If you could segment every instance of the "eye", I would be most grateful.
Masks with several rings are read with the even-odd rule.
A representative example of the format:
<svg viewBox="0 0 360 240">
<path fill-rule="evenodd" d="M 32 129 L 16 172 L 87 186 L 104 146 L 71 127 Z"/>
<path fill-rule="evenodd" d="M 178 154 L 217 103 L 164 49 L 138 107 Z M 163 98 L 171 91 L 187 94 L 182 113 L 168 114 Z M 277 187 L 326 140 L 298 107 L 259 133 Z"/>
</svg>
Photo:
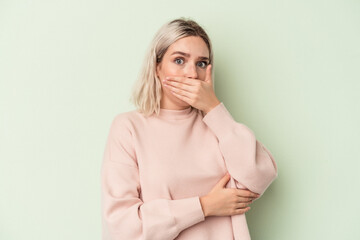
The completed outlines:
<svg viewBox="0 0 360 240">
<path fill-rule="evenodd" d="M 182 61 L 184 60 L 180 58 L 176 58 L 175 61 L 175 63 L 179 63 L 180 62 L 176 60 L 180 60 Z"/>
<path fill-rule="evenodd" d="M 199 66 L 202 68 L 207 68 L 205 67 L 209 64 L 205 61 L 201 61 L 198 63 L 203 63 L 203 66 Z"/>
</svg>

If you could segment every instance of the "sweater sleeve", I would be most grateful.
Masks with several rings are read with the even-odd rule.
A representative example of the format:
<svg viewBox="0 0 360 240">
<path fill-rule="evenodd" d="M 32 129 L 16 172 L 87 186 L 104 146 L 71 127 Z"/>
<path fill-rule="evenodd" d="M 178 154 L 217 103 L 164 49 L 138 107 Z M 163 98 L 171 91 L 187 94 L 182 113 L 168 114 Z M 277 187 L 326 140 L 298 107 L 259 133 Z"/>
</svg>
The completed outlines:
<svg viewBox="0 0 360 240">
<path fill-rule="evenodd" d="M 246 188 L 253 192 L 259 193 L 261 196 L 278 175 L 276 162 L 270 151 L 260 142 L 256 138 L 253 131 L 243 124 L 235 121 L 222 102 L 209 111 L 203 118 L 203 120 L 216 136 L 219 142 L 219 148 L 224 158 L 227 169 L 231 176 L 235 180 L 236 188 Z"/>
<path fill-rule="evenodd" d="M 139 170 L 133 145 L 133 138 L 129 127 L 126 126 L 127 122 L 118 116 L 113 121 L 111 125 L 106 144 L 101 169 L 101 199 L 102 233 L 102 240 L 115 240 L 130 239 L 135 240 L 140 239 L 144 240 L 148 239 L 155 240 L 172 240 L 183 230 L 199 222 L 205 220 L 202 209 L 199 196 L 175 200 L 163 199 L 155 199 L 144 203 L 141 198 L 141 188 L 139 179 Z"/>
</svg>

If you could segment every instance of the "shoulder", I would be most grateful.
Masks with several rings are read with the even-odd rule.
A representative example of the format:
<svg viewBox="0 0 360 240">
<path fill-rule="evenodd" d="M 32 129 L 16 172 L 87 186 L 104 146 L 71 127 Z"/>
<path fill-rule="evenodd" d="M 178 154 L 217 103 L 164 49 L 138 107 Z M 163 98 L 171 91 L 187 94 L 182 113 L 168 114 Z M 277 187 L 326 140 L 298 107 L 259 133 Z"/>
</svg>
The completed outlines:
<svg viewBox="0 0 360 240">
<path fill-rule="evenodd" d="M 123 112 L 115 114 L 115 116 L 113 118 L 113 122 L 118 123 L 122 123 L 124 124 L 129 123 L 133 121 L 134 121 L 135 114 L 135 110 L 130 111 L 124 112 Z"/>
<path fill-rule="evenodd" d="M 142 115 L 136 110 L 130 110 L 132 111 L 128 111 L 115 114 L 115 115 L 112 120 L 111 127 L 115 129 L 124 131 L 124 130 L 128 131 L 132 133 L 142 122 Z"/>
</svg>

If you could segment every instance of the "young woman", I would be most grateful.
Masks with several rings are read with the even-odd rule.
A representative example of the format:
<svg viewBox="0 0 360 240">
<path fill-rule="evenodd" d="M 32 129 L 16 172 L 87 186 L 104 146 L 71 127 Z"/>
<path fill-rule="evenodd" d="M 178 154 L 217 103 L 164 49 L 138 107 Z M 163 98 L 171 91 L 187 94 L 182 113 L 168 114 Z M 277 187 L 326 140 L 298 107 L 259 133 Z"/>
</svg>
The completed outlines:
<svg viewBox="0 0 360 240">
<path fill-rule="evenodd" d="M 148 50 L 139 79 L 134 88 L 132 102 L 137 106 L 136 110 L 117 114 L 112 121 L 104 153 L 101 171 L 102 213 L 103 240 L 136 240 L 140 239 L 159 240 L 183 239 L 188 240 L 241 240 L 250 239 L 245 213 L 250 209 L 249 204 L 260 197 L 277 176 L 277 167 L 272 155 L 247 126 L 234 120 L 223 103 L 215 95 L 212 73 L 213 57 L 212 45 L 208 36 L 202 27 L 192 20 L 183 18 L 178 18 L 163 25 L 155 36 Z"/>
</svg>

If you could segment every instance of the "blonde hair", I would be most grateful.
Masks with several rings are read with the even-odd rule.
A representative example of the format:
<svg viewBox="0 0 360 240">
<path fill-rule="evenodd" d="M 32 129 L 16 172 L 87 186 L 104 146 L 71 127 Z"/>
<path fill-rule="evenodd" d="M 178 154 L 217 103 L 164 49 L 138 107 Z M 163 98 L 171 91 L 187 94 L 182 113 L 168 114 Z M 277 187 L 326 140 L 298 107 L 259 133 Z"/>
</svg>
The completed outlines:
<svg viewBox="0 0 360 240">
<path fill-rule="evenodd" d="M 155 112 L 157 116 L 160 111 L 160 103 L 162 92 L 161 82 L 156 73 L 156 67 L 158 63 L 160 63 L 165 53 L 170 45 L 179 39 L 190 36 L 198 36 L 202 38 L 208 47 L 209 53 L 209 64 L 212 64 L 211 70 L 213 70 L 213 57 L 212 44 L 207 34 L 201 26 L 192 19 L 181 17 L 168 22 L 161 27 L 155 35 L 150 45 L 147 50 L 141 70 L 136 83 L 134 84 L 130 100 L 136 107 L 139 112 L 146 116 L 153 114 Z M 204 115 L 203 111 L 195 108 L 203 117 Z M 213 74 L 212 76 L 213 83 L 214 81 Z"/>
</svg>

